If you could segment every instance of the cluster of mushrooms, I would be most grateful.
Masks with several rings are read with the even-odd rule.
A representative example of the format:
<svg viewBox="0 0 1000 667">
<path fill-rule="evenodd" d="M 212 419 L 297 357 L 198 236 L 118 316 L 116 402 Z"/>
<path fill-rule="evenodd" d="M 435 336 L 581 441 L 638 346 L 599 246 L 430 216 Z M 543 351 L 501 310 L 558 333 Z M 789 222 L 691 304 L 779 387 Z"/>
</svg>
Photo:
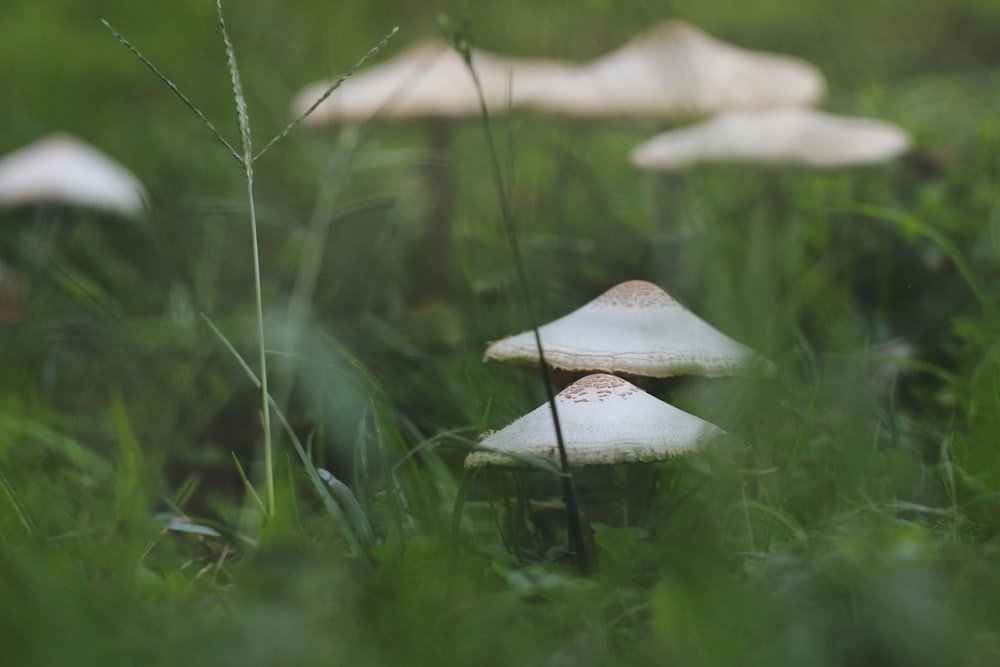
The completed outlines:
<svg viewBox="0 0 1000 667">
<path fill-rule="evenodd" d="M 634 118 L 674 124 L 700 121 L 664 132 L 634 149 L 629 160 L 637 169 L 670 172 L 707 162 L 745 162 L 833 168 L 890 161 L 910 148 L 911 139 L 905 131 L 884 121 L 837 116 L 811 109 L 825 97 L 826 83 L 817 68 L 797 58 L 742 49 L 718 40 L 680 20 L 658 24 L 612 52 L 582 64 L 509 57 L 473 50 L 472 59 L 487 108 L 494 115 L 517 109 L 575 119 Z M 586 375 L 558 393 L 556 400 L 570 466 L 664 460 L 688 452 L 721 433 L 721 429 L 664 403 L 617 375 L 661 377 L 689 374 L 716 376 L 774 372 L 770 361 L 711 327 L 653 283 L 635 280 L 619 284 L 569 315 L 539 328 L 546 361 L 553 367 Z M 480 116 L 480 97 L 464 59 L 442 40 L 427 40 L 347 81 L 315 110 L 307 122 L 314 125 L 358 123 L 376 120 L 418 121 L 427 126 L 434 151 L 446 151 L 452 120 Z M 542 406 L 499 431 L 486 435 L 466 460 L 466 466 L 517 465 L 517 456 L 534 455 L 557 459 L 555 429 L 547 406 Z M 537 365 L 540 356 L 532 333 L 527 332 L 491 344 L 485 359 Z M 322 81 L 303 90 L 293 103 L 293 113 L 302 113 L 330 84 Z M 432 224 L 447 226 L 447 203 Z M 448 184 L 433 189 L 449 192 Z"/>
<path fill-rule="evenodd" d="M 773 372 L 773 363 L 752 350 L 728 337 L 681 305 L 663 289 L 647 281 L 633 280 L 616 285 L 576 311 L 538 328 L 546 359 L 555 368 L 575 373 L 602 372 L 587 375 L 568 386 L 555 397 L 569 463 L 576 466 L 657 461 L 677 457 L 722 433 L 720 428 L 657 399 L 616 374 L 658 378 L 688 374 L 713 377 Z M 516 459 L 507 454 L 541 456 L 556 460 L 556 434 L 547 405 L 542 406 L 495 433 L 487 435 L 466 459 L 465 466 L 516 465 Z M 532 331 L 491 343 L 484 358 L 524 364 L 538 363 L 539 354 Z"/>
<path fill-rule="evenodd" d="M 790 163 L 826 168 L 892 160 L 912 144 L 907 132 L 879 120 L 839 117 L 810 109 L 825 95 L 825 82 L 817 68 L 796 58 L 746 50 L 720 41 L 676 19 L 651 28 L 612 52 L 584 64 L 509 57 L 473 50 L 471 56 L 486 106 L 493 115 L 516 109 L 580 119 L 631 117 L 672 123 L 699 122 L 668 131 L 633 149 L 630 162 L 641 170 L 674 171 L 707 161 Z M 588 373 L 556 396 L 571 465 L 662 460 L 690 451 L 722 430 L 668 405 L 615 375 L 662 377 L 694 373 L 710 376 L 771 372 L 772 362 L 729 338 L 683 307 L 660 287 L 644 281 L 630 281 L 614 287 L 580 309 L 539 329 L 545 356 L 554 368 Z M 311 125 L 364 123 L 375 120 L 419 121 L 427 127 L 433 151 L 447 151 L 452 121 L 481 115 L 480 95 L 463 58 L 442 40 L 426 40 L 346 81 L 304 121 Z M 81 141 L 68 135 L 53 135 L 0 159 L 0 206 L 22 207 L 51 202 L 134 218 L 145 211 L 145 189 L 123 166 Z M 504 453 L 555 457 L 555 431 L 544 406 L 483 439 L 480 447 L 466 458 L 467 467 L 516 462 Z M 433 185 L 436 263 L 448 269 L 451 181 L 447 158 Z M 28 286 L 16 269 L 0 262 L 0 321 L 18 321 Z M 540 353 L 528 332 L 490 344 L 485 358 L 536 364 Z M 304 88 L 291 105 L 297 117 L 329 88 L 328 81 Z"/>
</svg>

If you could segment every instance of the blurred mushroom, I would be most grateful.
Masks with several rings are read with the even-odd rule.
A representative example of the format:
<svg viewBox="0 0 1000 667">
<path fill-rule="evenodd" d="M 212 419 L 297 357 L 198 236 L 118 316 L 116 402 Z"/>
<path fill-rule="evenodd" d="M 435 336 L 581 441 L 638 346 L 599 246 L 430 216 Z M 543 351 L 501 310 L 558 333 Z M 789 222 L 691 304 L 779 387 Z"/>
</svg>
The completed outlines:
<svg viewBox="0 0 1000 667">
<path fill-rule="evenodd" d="M 754 51 L 727 44 L 682 21 L 672 20 L 659 23 L 610 53 L 572 69 L 556 71 L 521 88 L 517 100 L 524 107 L 569 118 L 588 119 L 623 117 L 670 123 L 687 121 L 731 109 L 756 109 L 815 105 L 825 96 L 825 80 L 817 68 L 799 58 Z M 676 187 L 665 178 L 658 178 L 654 192 L 659 227 L 651 239 L 650 253 L 656 265 L 656 279 L 684 289 L 683 258 L 690 232 L 678 218 L 672 200 Z"/>
<path fill-rule="evenodd" d="M 120 164 L 88 144 L 68 134 L 53 134 L 0 158 L 0 206 L 19 207 L 50 203 L 105 212 L 128 218 L 140 217 L 145 209 L 145 191 L 139 180 Z"/>
<path fill-rule="evenodd" d="M 708 162 L 731 162 L 761 164 L 792 164 L 820 168 L 846 167 L 884 162 L 896 158 L 910 148 L 912 140 L 904 130 L 890 123 L 873 119 L 844 117 L 807 109 L 775 109 L 762 111 L 733 111 L 722 113 L 698 124 L 663 133 L 634 149 L 631 156 L 631 163 L 639 169 L 658 171 L 673 171 Z"/>
<path fill-rule="evenodd" d="M 322 103 L 303 123 L 316 126 L 344 123 L 358 123 L 373 120 L 454 119 L 477 118 L 481 111 L 479 97 L 465 62 L 446 41 L 438 39 L 429 39 L 418 42 L 395 57 L 348 79 Z M 516 90 L 537 78 L 565 69 L 564 65 L 549 61 L 510 58 L 473 49 L 472 62 L 482 85 L 484 98 L 491 113 L 501 113 L 505 111 Z M 320 82 L 307 87 L 295 97 L 291 108 L 296 116 L 308 109 L 330 86 L 330 82 Z"/>
<path fill-rule="evenodd" d="M 421 277 L 430 281 L 430 297 L 439 297 L 450 281 L 453 246 L 452 223 L 455 185 L 450 153 L 451 134 L 456 120 L 480 117 L 481 109 L 479 95 L 466 62 L 446 41 L 428 38 L 413 45 L 395 57 L 351 77 L 318 106 L 303 123 L 314 126 L 360 123 L 375 121 L 417 122 L 427 129 L 431 156 L 425 168 L 430 204 L 430 229 L 417 248 Z M 547 61 L 509 58 L 472 49 L 472 64 L 481 83 L 484 100 L 491 114 L 505 112 L 520 87 L 563 66 Z M 292 112 L 296 117 L 308 109 L 330 86 L 330 82 L 320 82 L 306 87 L 292 102 Z"/>
<path fill-rule="evenodd" d="M 594 374 L 582 378 L 555 396 L 570 466 L 577 466 L 659 461 L 678 457 L 697 448 L 703 443 L 725 432 L 695 416 L 680 410 L 648 394 L 622 378 L 605 374 Z M 465 466 L 471 468 L 488 465 L 519 466 L 516 456 L 537 456 L 557 461 L 557 446 L 550 408 L 546 403 L 500 430 L 486 436 L 480 443 L 480 448 L 466 456 Z"/>
<path fill-rule="evenodd" d="M 518 91 L 517 102 L 525 107 L 569 117 L 594 118 L 613 116 L 643 117 L 672 121 L 702 116 L 729 109 L 815 105 L 825 93 L 825 80 L 815 67 L 798 58 L 743 49 L 718 40 L 682 21 L 673 20 L 664 22 L 637 36 L 618 49 L 577 68 L 556 70 L 531 82 Z"/>
<path fill-rule="evenodd" d="M 574 312 L 540 327 L 539 331 L 547 362 L 555 368 L 577 372 L 600 371 L 658 378 L 686 374 L 697 374 L 710 377 L 773 372 L 773 364 L 747 347 L 731 339 L 686 309 L 664 290 L 648 281 L 634 280 L 617 285 Z M 531 331 L 493 342 L 486 350 L 485 359 L 531 364 L 538 364 L 538 351 Z"/>
<path fill-rule="evenodd" d="M 783 109 L 728 111 L 697 124 L 663 133 L 635 148 L 631 155 L 631 163 L 639 169 L 673 175 L 682 170 L 709 163 L 728 163 L 771 166 L 790 165 L 796 167 L 828 169 L 878 164 L 895 159 L 910 148 L 912 140 L 906 131 L 890 123 L 873 119 L 838 116 L 814 110 Z M 746 242 L 745 257 L 762 267 L 772 265 L 778 252 L 773 241 L 779 238 L 766 216 L 756 216 Z M 682 285 L 692 277 L 683 270 L 686 252 L 659 270 L 668 272 L 672 284 Z M 766 177 L 764 185 L 773 190 L 776 181 Z M 671 185 L 660 180 L 660 188 Z M 768 290 L 773 293 L 775 288 L 772 284 Z"/>
</svg>

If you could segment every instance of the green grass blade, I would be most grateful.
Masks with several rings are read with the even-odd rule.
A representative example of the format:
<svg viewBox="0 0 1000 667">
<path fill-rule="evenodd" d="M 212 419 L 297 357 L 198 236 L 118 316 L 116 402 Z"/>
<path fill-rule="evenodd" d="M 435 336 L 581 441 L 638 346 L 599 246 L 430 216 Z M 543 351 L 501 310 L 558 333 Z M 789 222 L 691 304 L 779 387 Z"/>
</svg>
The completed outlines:
<svg viewBox="0 0 1000 667">
<path fill-rule="evenodd" d="M 352 76 L 372 58 L 379 52 L 386 47 L 391 38 L 397 34 L 400 27 L 396 26 L 374 47 L 349 70 L 330 86 L 311 106 L 292 121 L 266 144 L 251 160 L 255 161 L 268 151 L 272 146 L 286 136 L 308 116 L 348 79 Z"/>
<path fill-rule="evenodd" d="M 233 146 L 224 138 L 214 125 L 174 83 L 168 78 L 150 61 L 122 35 L 113 28 L 107 20 L 101 18 L 101 23 L 110 30 L 113 36 L 156 75 L 158 79 L 172 91 L 206 126 L 216 139 L 220 141 L 234 157 L 242 164 L 243 159 Z"/>
<path fill-rule="evenodd" d="M 929 224 L 915 217 L 901 212 L 889 210 L 870 204 L 857 203 L 846 207 L 847 211 L 892 222 L 905 232 L 928 239 L 947 255 L 982 306 L 991 315 L 996 315 L 996 301 L 992 299 L 976 277 L 971 266 L 956 245 L 942 233 Z"/>
<path fill-rule="evenodd" d="M 342 528 L 342 533 L 353 551 L 365 557 L 366 561 L 370 564 L 368 551 L 363 548 L 361 543 L 337 502 L 333 499 L 326 485 L 321 478 L 309 455 L 273 398 L 269 397 L 269 401 L 279 422 L 291 441 L 304 466 L 309 477 L 328 511 L 335 517 Z M 231 343 L 205 314 L 201 314 L 215 334 L 243 369 L 253 384 L 257 387 L 261 387 L 260 380 Z"/>
<path fill-rule="evenodd" d="M 245 488 L 252 498 L 263 516 L 268 518 L 268 511 L 259 495 L 254 488 L 247 476 L 244 469 L 235 453 L 231 452 L 232 457 Z"/>
</svg>

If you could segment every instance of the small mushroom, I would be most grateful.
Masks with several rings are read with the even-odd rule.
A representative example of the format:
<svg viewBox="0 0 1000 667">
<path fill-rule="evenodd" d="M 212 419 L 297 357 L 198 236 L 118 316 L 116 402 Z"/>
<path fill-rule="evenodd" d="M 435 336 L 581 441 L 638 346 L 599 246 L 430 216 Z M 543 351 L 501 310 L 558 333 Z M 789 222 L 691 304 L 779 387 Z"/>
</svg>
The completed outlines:
<svg viewBox="0 0 1000 667">
<path fill-rule="evenodd" d="M 697 374 L 710 377 L 773 372 L 773 364 L 746 346 L 731 339 L 689 311 L 664 290 L 650 282 L 634 280 L 619 284 L 572 313 L 540 327 L 539 331 L 547 362 L 555 368 L 578 372 L 600 371 L 658 378 L 686 374 Z M 493 342 L 487 349 L 484 359 L 538 364 L 538 351 L 531 331 Z"/>
<path fill-rule="evenodd" d="M 68 134 L 53 134 L 0 158 L 0 206 L 17 207 L 51 203 L 106 212 L 127 218 L 141 217 L 145 209 L 145 190 L 136 177 L 120 164 L 88 144 Z"/>
<path fill-rule="evenodd" d="M 555 397 L 569 463 L 578 466 L 660 461 L 681 456 L 724 432 L 710 423 L 659 400 L 620 377 L 593 373 L 570 385 Z M 466 456 L 465 466 L 469 468 L 490 465 L 519 466 L 516 456 L 536 456 L 556 460 L 556 437 L 549 405 L 546 403 L 502 429 L 487 436 L 480 442 L 480 448 Z"/>
<path fill-rule="evenodd" d="M 910 148 L 912 141 L 908 133 L 893 124 L 873 119 L 844 117 L 807 109 L 774 109 L 761 111 L 728 111 L 697 124 L 663 133 L 634 149 L 631 156 L 631 163 L 639 169 L 659 171 L 675 171 L 706 162 L 730 162 L 764 164 L 793 164 L 819 168 L 847 167 L 884 162 L 896 158 Z"/>
<path fill-rule="evenodd" d="M 519 91 L 518 103 L 528 108 L 570 117 L 587 118 L 622 116 L 675 120 L 697 117 L 735 108 L 761 108 L 815 105 L 825 93 L 825 80 L 814 66 L 798 58 L 743 49 L 718 40 L 682 21 L 665 21 L 637 36 L 616 50 L 574 69 L 555 70 L 546 78 L 540 77 Z"/>
</svg>

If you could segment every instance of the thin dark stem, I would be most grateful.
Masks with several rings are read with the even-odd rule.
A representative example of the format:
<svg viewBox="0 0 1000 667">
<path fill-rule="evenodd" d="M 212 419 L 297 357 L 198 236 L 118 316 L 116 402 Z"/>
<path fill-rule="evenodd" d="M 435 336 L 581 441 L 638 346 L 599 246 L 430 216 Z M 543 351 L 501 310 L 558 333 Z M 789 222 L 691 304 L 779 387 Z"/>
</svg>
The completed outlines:
<svg viewBox="0 0 1000 667">
<path fill-rule="evenodd" d="M 479 99 L 488 152 L 505 232 L 509 243 L 529 322 L 537 346 L 541 373 L 551 413 L 558 448 L 563 492 L 567 513 L 567 528 L 569 535 L 570 547 L 583 574 L 590 573 L 576 493 L 569 465 L 549 369 L 546 362 L 522 259 L 519 248 L 509 198 L 499 164 L 491 122 L 480 80 L 472 64 L 471 48 L 466 40 L 462 40 L 454 45 L 463 58 L 473 79 Z"/>
</svg>

